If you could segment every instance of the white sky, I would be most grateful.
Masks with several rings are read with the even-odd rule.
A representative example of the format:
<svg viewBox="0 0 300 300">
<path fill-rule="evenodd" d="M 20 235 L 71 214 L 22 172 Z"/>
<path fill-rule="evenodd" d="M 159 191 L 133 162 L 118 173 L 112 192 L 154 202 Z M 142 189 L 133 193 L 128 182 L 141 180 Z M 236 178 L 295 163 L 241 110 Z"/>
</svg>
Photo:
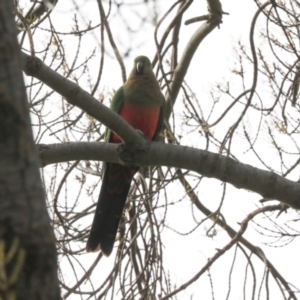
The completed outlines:
<svg viewBox="0 0 300 300">
<path fill-rule="evenodd" d="M 230 0 L 222 0 L 223 11 L 231 14 L 223 16 L 223 23 L 220 28 L 213 31 L 204 41 L 195 55 L 187 75 L 186 80 L 199 98 L 205 102 L 212 87 L 216 82 L 221 82 L 225 79 L 231 81 L 232 74 L 230 70 L 235 65 L 235 56 L 233 48 L 239 39 L 249 48 L 249 34 L 250 26 L 256 7 L 253 0 L 234 1 Z M 217 248 L 222 248 L 229 240 L 227 234 L 218 229 L 218 235 L 211 240 L 205 236 L 206 227 L 201 227 L 195 234 L 178 238 L 179 236 L 166 228 L 162 236 L 165 241 L 165 260 L 169 265 L 171 274 L 175 276 L 177 287 L 182 284 L 199 270 L 215 252 Z M 295 263 L 294 274 L 290 269 L 292 259 L 298 255 L 300 243 L 296 241 L 289 249 L 288 256 L 285 248 L 277 249 L 262 246 L 263 240 L 259 240 L 253 229 L 249 228 L 245 236 L 254 244 L 264 249 L 267 256 L 284 276 L 296 284 L 295 277 L 299 276 L 299 261 Z M 237 190 L 231 186 L 227 186 L 228 199 L 225 203 L 223 209 L 232 220 L 227 220 L 235 229 L 239 229 L 238 222 L 259 204 L 260 196 L 249 192 Z M 215 299 L 226 299 L 228 283 L 227 272 L 222 270 L 229 269 L 232 262 L 233 248 L 230 255 L 226 255 L 211 269 L 215 290 Z M 135 41 L 127 40 L 136 44 L 136 48 L 125 61 L 127 74 L 131 68 L 133 58 L 138 55 L 147 55 L 152 60 L 155 49 L 153 38 L 153 29 L 150 25 L 143 33 L 138 32 Z M 171 208 L 173 214 L 169 213 L 168 226 L 184 233 L 191 228 L 190 219 L 190 203 L 181 202 Z M 120 70 L 114 58 L 107 59 L 100 87 L 100 93 L 103 89 L 110 91 L 119 87 L 122 83 Z M 196 299 L 211 299 L 211 294 L 208 277 L 205 275 L 185 291 L 178 295 L 178 299 L 191 299 L 191 295 Z M 51 16 L 57 30 L 68 31 L 72 23 L 69 12 L 72 2 L 66 1 L 60 1 Z M 209 204 L 211 209 L 216 208 L 219 202 L 213 202 L 214 198 L 219 200 L 222 189 L 221 183 L 213 179 L 205 179 L 201 185 L 204 189 L 200 191 L 199 197 Z M 98 22 L 97 10 L 95 1 L 86 1 L 76 2 L 80 10 L 82 23 L 88 18 L 92 20 L 92 26 Z M 184 20 L 207 13 L 206 8 L 206 1 L 195 1 L 185 15 Z M 99 52 L 99 35 L 87 38 L 85 43 L 80 50 L 80 55 L 87 56 L 95 46 Z M 110 24 L 112 32 L 117 35 L 116 42 L 126 48 L 126 38 L 122 37 L 119 20 L 113 19 Z M 199 24 L 198 23 L 183 27 L 180 38 L 180 51 Z M 97 269 L 93 275 L 94 280 L 100 281 L 105 269 L 114 262 L 114 253 L 110 257 L 101 261 L 101 268 Z M 235 268 L 233 280 L 243 280 L 245 269 L 244 259 L 239 253 L 237 262 L 242 268 Z M 64 36 L 63 42 L 68 50 L 68 55 L 72 57 L 76 48 L 72 37 Z M 97 254 L 87 254 L 80 258 L 86 266 L 92 264 Z M 158 5 L 161 13 L 166 11 L 170 4 L 170 0 L 159 0 Z M 240 288 L 243 284 L 238 284 L 239 290 L 233 289 L 233 295 L 228 299 L 242 299 Z M 193 138 L 189 136 L 183 140 L 183 144 L 189 145 L 193 144 Z M 178 197 L 178 191 L 170 191 L 169 197 Z M 241 152 L 239 158 L 246 163 L 250 163 L 246 154 L 244 161 Z M 250 87 L 252 70 L 248 70 L 249 78 L 248 86 Z M 259 262 L 256 267 L 263 270 L 264 266 Z M 243 91 L 236 86 L 236 95 Z M 79 296 L 74 295 L 68 299 L 80 299 Z M 111 50 L 106 39 L 107 52 Z M 91 69 L 98 68 L 99 64 L 95 64 Z M 176 116 L 180 117 L 180 109 L 178 109 Z M 213 195 L 206 190 L 214 191 Z M 139 24 L 132 24 L 133 28 Z M 163 27 L 169 22 L 165 22 L 162 26 Z M 241 143 L 241 149 L 245 146 Z M 206 107 L 204 102 L 202 107 Z M 205 116 L 208 111 L 204 111 Z M 199 219 L 204 217 L 199 215 Z M 150 9 L 149 14 L 153 13 Z"/>
</svg>

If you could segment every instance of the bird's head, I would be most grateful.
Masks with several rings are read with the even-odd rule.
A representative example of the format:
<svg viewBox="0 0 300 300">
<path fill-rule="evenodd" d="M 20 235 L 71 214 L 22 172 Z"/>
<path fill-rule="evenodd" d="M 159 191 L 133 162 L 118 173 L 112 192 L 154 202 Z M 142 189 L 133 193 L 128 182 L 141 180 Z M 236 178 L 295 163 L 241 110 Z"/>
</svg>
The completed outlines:
<svg viewBox="0 0 300 300">
<path fill-rule="evenodd" d="M 152 70 L 152 66 L 150 60 L 145 56 L 139 56 L 135 58 L 134 63 L 134 69 L 135 75 L 141 75 L 146 74 L 150 72 L 150 73 L 154 72 Z"/>
</svg>

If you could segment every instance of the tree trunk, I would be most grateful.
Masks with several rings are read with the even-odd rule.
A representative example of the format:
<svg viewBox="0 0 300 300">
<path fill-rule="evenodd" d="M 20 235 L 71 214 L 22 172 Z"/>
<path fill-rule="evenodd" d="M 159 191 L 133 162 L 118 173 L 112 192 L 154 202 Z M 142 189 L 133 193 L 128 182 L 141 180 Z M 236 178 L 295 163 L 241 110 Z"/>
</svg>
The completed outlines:
<svg viewBox="0 0 300 300">
<path fill-rule="evenodd" d="M 27 300 L 60 299 L 57 274 L 57 259 L 54 234 L 51 228 L 48 214 L 46 208 L 42 186 L 38 168 L 39 164 L 31 130 L 28 107 L 21 69 L 20 49 L 16 38 L 17 34 L 13 13 L 13 1 L 0 0 L 0 299 L 22 299 Z"/>
</svg>

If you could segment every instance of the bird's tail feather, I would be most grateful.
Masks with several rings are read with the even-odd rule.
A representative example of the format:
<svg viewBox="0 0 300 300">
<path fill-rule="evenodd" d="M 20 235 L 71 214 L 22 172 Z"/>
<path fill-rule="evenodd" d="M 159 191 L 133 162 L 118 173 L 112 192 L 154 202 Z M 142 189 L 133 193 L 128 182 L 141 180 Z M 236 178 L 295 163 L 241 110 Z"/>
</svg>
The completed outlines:
<svg viewBox="0 0 300 300">
<path fill-rule="evenodd" d="M 125 204 L 128 193 L 130 188 L 130 184 L 134 174 L 136 172 L 136 168 L 127 168 L 123 166 L 115 164 L 107 164 L 105 170 L 98 202 L 86 248 L 87 252 L 93 252 L 101 250 L 105 256 L 109 256 L 112 251 L 118 228 Z M 122 176 L 115 178 L 114 174 L 123 173 L 126 179 Z M 111 189 L 112 186 L 119 187 L 114 190 Z M 114 179 L 118 182 L 113 183 Z"/>
</svg>

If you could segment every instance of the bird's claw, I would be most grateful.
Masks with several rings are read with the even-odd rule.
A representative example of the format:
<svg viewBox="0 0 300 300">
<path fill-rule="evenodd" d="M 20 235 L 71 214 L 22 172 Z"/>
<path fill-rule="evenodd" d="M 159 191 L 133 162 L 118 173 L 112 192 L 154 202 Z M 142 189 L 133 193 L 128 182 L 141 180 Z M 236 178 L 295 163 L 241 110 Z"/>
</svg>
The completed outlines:
<svg viewBox="0 0 300 300">
<path fill-rule="evenodd" d="M 146 138 L 144 133 L 140 130 L 136 129 L 138 130 L 136 130 L 138 134 L 139 134 L 144 138 Z"/>
<path fill-rule="evenodd" d="M 144 148 L 140 148 L 126 144 L 121 144 L 118 148 L 117 150 L 119 155 L 120 163 L 128 167 L 136 166 L 135 162 L 136 158 L 135 160 L 136 155 L 140 153 L 145 152 L 145 150 Z"/>
</svg>

